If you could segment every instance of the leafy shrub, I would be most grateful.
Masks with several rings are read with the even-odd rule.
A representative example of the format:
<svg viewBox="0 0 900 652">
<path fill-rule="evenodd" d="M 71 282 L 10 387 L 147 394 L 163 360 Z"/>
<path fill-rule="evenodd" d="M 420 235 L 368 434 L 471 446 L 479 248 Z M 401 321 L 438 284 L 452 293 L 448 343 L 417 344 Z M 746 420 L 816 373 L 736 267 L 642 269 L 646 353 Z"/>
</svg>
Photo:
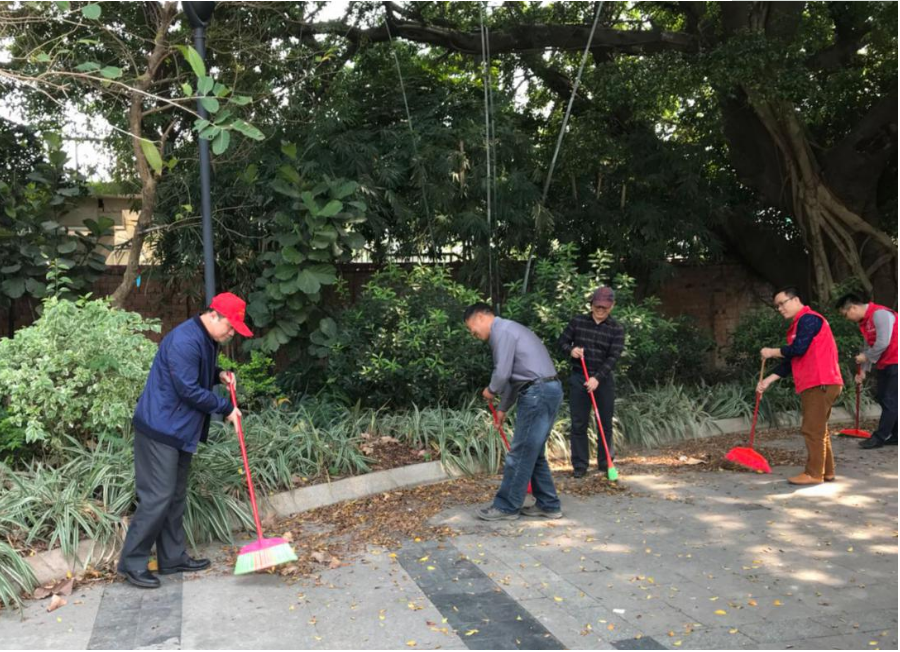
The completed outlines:
<svg viewBox="0 0 900 652">
<path fill-rule="evenodd" d="M 477 293 L 454 281 L 445 268 L 417 267 L 408 271 L 392 266 L 378 273 L 367 283 L 359 301 L 340 316 L 329 349 L 324 385 L 344 396 L 351 402 L 359 401 L 368 406 L 453 405 L 467 402 L 475 390 L 486 382 L 491 366 L 490 351 L 485 344 L 472 338 L 461 319 L 465 307 L 480 299 Z"/>
<path fill-rule="evenodd" d="M 673 319 L 663 316 L 659 310 L 660 301 L 652 296 L 638 302 L 634 295 L 635 280 L 622 273 L 610 279 L 612 256 L 603 250 L 591 256 L 591 270 L 585 273 L 579 272 L 576 263 L 577 252 L 574 245 L 562 245 L 549 257 L 538 262 L 535 269 L 534 281 L 527 294 L 521 294 L 521 281 L 508 285 L 508 299 L 504 307 L 504 316 L 526 325 L 539 335 L 557 361 L 559 370 L 568 369 L 572 362 L 556 347 L 556 342 L 572 316 L 588 312 L 591 294 L 601 284 L 608 284 L 616 289 L 616 306 L 612 315 L 625 327 L 626 346 L 617 368 L 617 376 L 626 378 L 636 385 L 651 385 L 671 379 L 686 379 L 696 377 L 698 358 L 713 347 L 712 339 L 703 334 L 686 319 Z"/>
<path fill-rule="evenodd" d="M 135 404 L 143 387 L 157 347 L 143 335 L 144 331 L 160 331 L 157 323 L 144 320 L 139 314 L 113 309 L 106 300 L 81 299 L 74 302 L 51 297 L 44 302 L 42 316 L 32 325 L 18 331 L 13 338 L 0 340 L 0 398 L 7 413 L 4 426 L 24 429 L 25 443 L 39 443 L 43 448 L 60 449 L 70 436 L 82 442 L 95 439 L 106 433 L 122 434 L 128 431 Z"/>
<path fill-rule="evenodd" d="M 234 372 L 237 377 L 237 394 L 239 403 L 242 408 L 261 409 L 271 405 L 273 400 L 280 398 L 281 393 L 276 382 L 275 367 L 273 359 L 258 351 L 251 351 L 250 361 L 242 363 L 231 359 L 224 354 L 220 353 L 218 359 L 218 365 L 221 369 Z"/>
</svg>

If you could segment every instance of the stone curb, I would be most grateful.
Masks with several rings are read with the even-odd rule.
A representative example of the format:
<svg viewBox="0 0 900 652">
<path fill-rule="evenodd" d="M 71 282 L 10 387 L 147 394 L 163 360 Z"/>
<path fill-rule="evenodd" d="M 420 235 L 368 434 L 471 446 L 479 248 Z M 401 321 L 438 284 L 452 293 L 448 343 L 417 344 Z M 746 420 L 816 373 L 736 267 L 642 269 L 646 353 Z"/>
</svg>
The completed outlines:
<svg viewBox="0 0 900 652">
<path fill-rule="evenodd" d="M 261 508 L 262 516 L 287 516 L 349 500 L 357 499 L 391 490 L 438 482 L 463 475 L 456 470 L 446 471 L 440 461 L 435 461 L 380 471 L 323 484 L 283 492 L 266 497 Z M 90 540 L 82 540 L 78 547 L 75 559 L 67 559 L 59 548 L 39 553 L 25 558 L 41 585 L 65 578 L 69 573 L 76 574 L 84 570 L 87 564 L 95 565 L 111 561 L 117 554 L 117 550 L 100 549 Z"/>
<path fill-rule="evenodd" d="M 699 435 L 701 438 L 750 430 L 751 420 L 744 417 L 715 420 L 703 427 Z M 759 424 L 762 429 L 774 427 L 797 426 L 800 422 L 799 412 L 782 412 L 776 416 L 780 426 L 775 426 L 767 422 Z M 830 424 L 854 423 L 855 417 L 843 408 L 833 408 Z M 860 411 L 860 420 L 877 419 L 881 416 L 881 408 L 876 405 Z"/>
<path fill-rule="evenodd" d="M 265 516 L 290 516 L 310 510 L 391 490 L 439 482 L 464 475 L 456 470 L 447 471 L 439 460 L 381 471 L 279 493 L 266 497 L 261 510 Z M 84 540 L 79 544 L 75 560 L 68 560 L 58 548 L 25 558 L 41 585 L 64 578 L 70 573 L 75 574 L 83 570 L 88 563 L 104 563 L 114 558 L 117 552 L 113 550 L 98 549 L 93 541 Z M 750 420 L 743 418 L 716 420 L 702 431 L 700 437 L 706 437 L 749 430 Z M 853 417 L 842 408 L 835 408 L 830 423 L 853 422 Z M 880 417 L 880 407 L 871 406 L 861 414 L 861 418 L 871 419 Z M 781 413 L 778 419 L 784 423 L 798 423 L 797 414 Z"/>
</svg>

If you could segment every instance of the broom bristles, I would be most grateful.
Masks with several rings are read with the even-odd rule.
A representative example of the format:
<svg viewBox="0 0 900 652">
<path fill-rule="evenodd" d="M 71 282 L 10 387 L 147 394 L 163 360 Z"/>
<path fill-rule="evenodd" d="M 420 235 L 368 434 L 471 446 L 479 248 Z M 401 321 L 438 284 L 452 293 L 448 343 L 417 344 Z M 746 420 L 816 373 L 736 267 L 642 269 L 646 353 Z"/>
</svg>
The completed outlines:
<svg viewBox="0 0 900 652">
<path fill-rule="evenodd" d="M 750 448 L 742 447 L 737 447 L 730 450 L 725 457 L 727 460 L 750 469 L 764 473 L 771 473 L 771 467 L 765 458 L 756 451 Z"/>
<path fill-rule="evenodd" d="M 260 540 L 242 547 L 236 562 L 234 574 L 239 575 L 259 571 L 285 563 L 296 561 L 297 557 L 288 542 L 280 538 L 273 538 Z"/>
</svg>

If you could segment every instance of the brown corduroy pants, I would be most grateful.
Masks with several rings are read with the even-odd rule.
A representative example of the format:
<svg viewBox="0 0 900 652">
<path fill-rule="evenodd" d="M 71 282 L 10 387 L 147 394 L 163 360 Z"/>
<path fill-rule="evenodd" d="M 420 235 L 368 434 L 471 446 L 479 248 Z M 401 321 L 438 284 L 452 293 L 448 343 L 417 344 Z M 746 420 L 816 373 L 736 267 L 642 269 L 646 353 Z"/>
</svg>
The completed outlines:
<svg viewBox="0 0 900 652">
<path fill-rule="evenodd" d="M 825 477 L 833 477 L 835 473 L 835 468 L 829 432 L 827 424 L 830 417 L 833 404 L 842 392 L 842 385 L 823 385 L 812 387 L 800 393 L 802 416 L 801 432 L 804 436 L 808 454 L 805 473 L 811 477 L 820 481 Z"/>
</svg>

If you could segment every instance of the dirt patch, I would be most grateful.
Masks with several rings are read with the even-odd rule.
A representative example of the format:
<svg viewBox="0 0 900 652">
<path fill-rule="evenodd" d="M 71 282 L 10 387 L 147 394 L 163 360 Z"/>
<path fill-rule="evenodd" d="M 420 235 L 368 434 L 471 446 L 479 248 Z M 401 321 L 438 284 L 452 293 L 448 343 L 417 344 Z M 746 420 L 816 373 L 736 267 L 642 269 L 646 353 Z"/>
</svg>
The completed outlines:
<svg viewBox="0 0 900 652">
<path fill-rule="evenodd" d="M 368 546 L 379 546 L 390 550 L 398 548 L 403 540 L 412 539 L 418 541 L 452 536 L 455 532 L 447 526 L 434 527 L 426 523 L 431 517 L 452 506 L 489 502 L 496 490 L 496 483 L 489 478 L 463 478 L 435 484 L 389 492 L 324 507 L 281 520 L 274 525 L 270 535 L 283 536 L 290 539 L 299 561 L 272 570 L 285 577 L 299 577 L 313 575 L 325 569 L 339 567 Z"/>
</svg>

